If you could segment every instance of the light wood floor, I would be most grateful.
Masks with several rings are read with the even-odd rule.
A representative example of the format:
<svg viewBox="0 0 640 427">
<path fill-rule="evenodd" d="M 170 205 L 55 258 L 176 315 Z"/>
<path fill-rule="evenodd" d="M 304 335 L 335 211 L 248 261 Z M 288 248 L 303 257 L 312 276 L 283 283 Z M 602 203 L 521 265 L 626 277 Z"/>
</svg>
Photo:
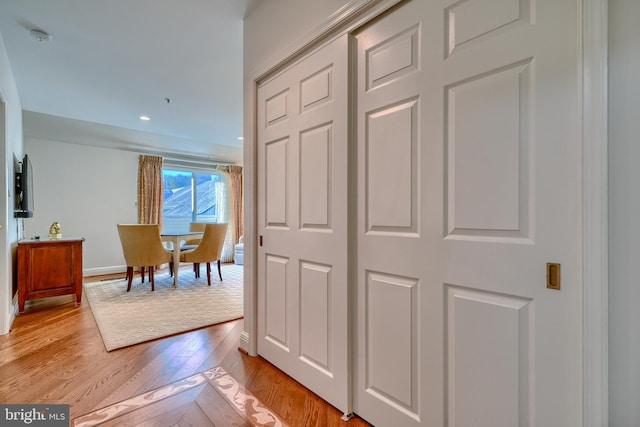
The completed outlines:
<svg viewBox="0 0 640 427">
<path fill-rule="evenodd" d="M 10 332 L 0 338 L 0 403 L 45 404 L 70 404 L 70 416 L 72 420 L 101 409 L 218 367 L 222 369 L 289 426 L 334 426 L 357 427 L 370 425 L 357 417 L 348 422 L 342 421 L 340 412 L 261 358 L 248 356 L 238 350 L 240 335 L 243 329 L 242 319 L 110 352 L 106 352 L 88 304 L 84 300 L 79 307 L 67 296 L 34 301 L 23 314 L 17 317 Z M 135 411 L 103 425 L 168 426 L 178 425 L 211 426 L 235 426 L 254 425 L 213 388 L 202 385 Z M 109 277 L 84 278 L 91 282 Z"/>
</svg>

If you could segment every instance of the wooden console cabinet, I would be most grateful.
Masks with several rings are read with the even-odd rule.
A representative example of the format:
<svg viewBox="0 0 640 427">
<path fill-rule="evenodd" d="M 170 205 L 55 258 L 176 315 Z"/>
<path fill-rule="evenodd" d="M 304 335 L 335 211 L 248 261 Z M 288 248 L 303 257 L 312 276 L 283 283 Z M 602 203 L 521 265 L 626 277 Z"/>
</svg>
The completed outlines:
<svg viewBox="0 0 640 427">
<path fill-rule="evenodd" d="M 82 266 L 83 238 L 79 239 L 39 240 L 22 241 L 18 243 L 17 260 L 18 299 L 19 313 L 24 312 L 25 302 L 29 300 L 71 294 L 76 294 L 76 304 L 81 304 L 83 273 Z"/>
</svg>

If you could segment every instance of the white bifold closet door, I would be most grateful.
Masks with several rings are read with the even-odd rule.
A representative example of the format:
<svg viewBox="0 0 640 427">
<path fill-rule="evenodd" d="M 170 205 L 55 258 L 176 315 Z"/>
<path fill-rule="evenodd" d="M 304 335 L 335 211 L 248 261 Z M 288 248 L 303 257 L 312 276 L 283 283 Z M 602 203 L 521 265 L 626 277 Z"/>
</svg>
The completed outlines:
<svg viewBox="0 0 640 427">
<path fill-rule="evenodd" d="M 438 1 L 413 0 L 357 31 L 357 261 L 357 308 L 354 411 L 377 426 L 513 427 L 517 426 L 578 427 L 581 407 L 581 255 L 580 111 L 579 2 L 548 0 L 484 0 Z M 547 289 L 547 269 L 554 285 L 560 283 L 560 290 Z"/>
<path fill-rule="evenodd" d="M 343 36 L 260 85 L 258 89 L 257 127 L 258 131 L 258 229 L 260 245 L 258 249 L 258 353 L 342 411 L 349 412 L 348 294 L 347 279 L 347 198 L 348 136 L 347 37 Z"/>
</svg>

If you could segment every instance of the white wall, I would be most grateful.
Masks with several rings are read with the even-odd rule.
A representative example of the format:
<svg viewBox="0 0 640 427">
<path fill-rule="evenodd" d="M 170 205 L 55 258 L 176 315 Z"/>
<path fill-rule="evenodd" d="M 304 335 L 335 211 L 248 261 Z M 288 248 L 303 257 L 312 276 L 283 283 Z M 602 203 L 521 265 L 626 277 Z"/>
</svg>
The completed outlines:
<svg viewBox="0 0 640 427">
<path fill-rule="evenodd" d="M 609 230 L 609 301 L 610 427 L 640 426 L 640 194 L 640 83 L 638 79 L 640 75 L 640 3 L 636 0 L 609 0 L 609 219 L 610 223 Z"/>
<path fill-rule="evenodd" d="M 14 276 L 14 254 L 18 237 L 19 221 L 13 218 L 14 199 L 13 195 L 14 177 L 14 158 L 21 158 L 23 141 L 21 109 L 21 105 L 17 89 L 2 37 L 0 36 L 0 103 L 4 102 L 4 106 L 0 108 L 0 121 L 4 121 L 0 126 L 0 161 L 4 166 L 4 172 L 0 177 L 0 191 L 3 195 L 0 200 L 0 335 L 8 332 L 15 312 L 12 295 Z"/>
<path fill-rule="evenodd" d="M 270 62 L 320 25 L 323 21 L 350 1 L 344 0 L 269 0 L 268 2 L 264 1 L 245 18 L 243 34 L 244 42 L 243 52 L 245 77 Z"/>
<path fill-rule="evenodd" d="M 91 275 L 122 271 L 126 269 L 116 227 L 116 223 L 137 223 L 137 179 L 138 153 L 25 137 L 25 150 L 33 166 L 34 198 L 34 217 L 25 220 L 26 238 L 38 235 L 43 239 L 47 238 L 50 225 L 55 221 L 61 222 L 62 237 L 84 237 L 83 267 L 84 275 Z"/>
</svg>

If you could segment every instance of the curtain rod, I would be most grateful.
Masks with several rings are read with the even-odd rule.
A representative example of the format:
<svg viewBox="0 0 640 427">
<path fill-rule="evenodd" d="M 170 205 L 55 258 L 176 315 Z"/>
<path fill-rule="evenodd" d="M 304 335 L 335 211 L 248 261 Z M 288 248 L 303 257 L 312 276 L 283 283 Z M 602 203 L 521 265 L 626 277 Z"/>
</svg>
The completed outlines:
<svg viewBox="0 0 640 427">
<path fill-rule="evenodd" d="M 218 160 L 207 156 L 201 156 L 190 154 L 184 154 L 153 150 L 140 149 L 134 146 L 132 147 L 122 147 L 121 149 L 146 155 L 162 156 L 165 161 L 176 164 L 190 165 L 215 166 L 222 166 L 235 165 L 238 163 Z"/>
</svg>

